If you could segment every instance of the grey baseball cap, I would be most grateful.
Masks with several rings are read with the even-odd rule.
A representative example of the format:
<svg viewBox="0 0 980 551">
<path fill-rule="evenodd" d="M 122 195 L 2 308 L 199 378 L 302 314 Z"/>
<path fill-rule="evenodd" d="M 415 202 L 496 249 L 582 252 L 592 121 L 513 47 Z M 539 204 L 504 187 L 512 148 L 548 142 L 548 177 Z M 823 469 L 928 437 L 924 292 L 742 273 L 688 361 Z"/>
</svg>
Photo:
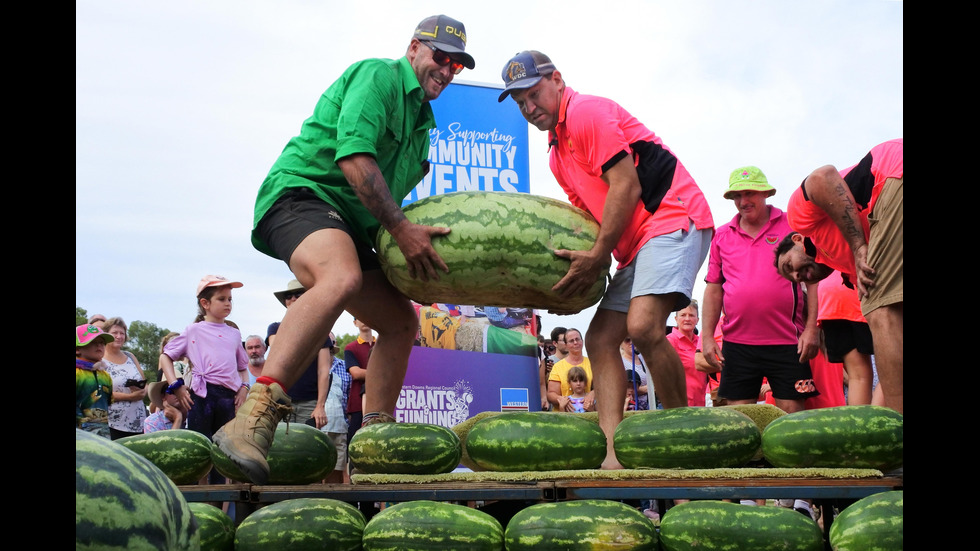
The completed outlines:
<svg viewBox="0 0 980 551">
<path fill-rule="evenodd" d="M 544 77 L 553 73 L 556 69 L 549 57 L 538 51 L 530 50 L 520 52 L 510 59 L 502 70 L 502 78 L 505 85 L 505 89 L 498 98 L 498 102 L 502 102 L 512 91 L 529 88 L 535 85 Z"/>
<path fill-rule="evenodd" d="M 472 70 L 475 66 L 474 58 L 465 52 L 466 34 L 464 24 L 446 15 L 436 15 L 428 17 L 418 24 L 413 36 L 417 39 L 431 44 L 441 50 L 459 59 L 465 67 Z"/>
</svg>

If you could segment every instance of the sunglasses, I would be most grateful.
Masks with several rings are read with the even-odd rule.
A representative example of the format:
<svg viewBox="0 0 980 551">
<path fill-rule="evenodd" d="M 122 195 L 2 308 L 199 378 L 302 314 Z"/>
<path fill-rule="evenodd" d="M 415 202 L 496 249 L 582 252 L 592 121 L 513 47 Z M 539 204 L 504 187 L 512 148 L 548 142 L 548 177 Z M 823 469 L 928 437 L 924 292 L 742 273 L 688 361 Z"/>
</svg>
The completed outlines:
<svg viewBox="0 0 980 551">
<path fill-rule="evenodd" d="M 445 66 L 450 65 L 451 71 L 457 75 L 461 73 L 464 67 L 464 66 L 461 62 L 455 61 L 451 58 L 449 54 L 438 49 L 427 42 L 423 41 L 419 41 L 427 46 L 433 51 L 432 58 L 435 63 L 440 66 Z"/>
<path fill-rule="evenodd" d="M 303 295 L 305 291 L 297 291 L 293 292 L 289 292 L 283 295 L 284 299 L 284 300 L 297 299 Z"/>
<path fill-rule="evenodd" d="M 556 346 L 552 345 L 549 345 L 545 347 L 545 350 L 552 351 L 556 351 Z"/>
</svg>

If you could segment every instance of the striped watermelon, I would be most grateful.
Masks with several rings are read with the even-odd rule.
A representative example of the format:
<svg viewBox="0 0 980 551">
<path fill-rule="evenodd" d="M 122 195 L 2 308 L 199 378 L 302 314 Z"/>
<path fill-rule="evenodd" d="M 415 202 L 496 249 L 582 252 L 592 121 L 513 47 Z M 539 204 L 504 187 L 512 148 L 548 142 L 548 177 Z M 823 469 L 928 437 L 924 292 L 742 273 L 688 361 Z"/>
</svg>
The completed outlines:
<svg viewBox="0 0 980 551">
<path fill-rule="evenodd" d="M 660 540 L 663 551 L 701 551 L 724 550 L 779 551 L 822 551 L 824 547 L 822 533 L 819 527 L 811 518 L 791 509 L 772 506 L 753 506 L 717 501 L 692 501 L 675 505 L 663 515 L 660 527 Z"/>
<path fill-rule="evenodd" d="M 261 508 L 247 516 L 236 529 L 234 540 L 235 551 L 304 551 L 311 550 L 351 551 L 360 550 L 366 519 L 356 507 L 344 502 L 327 498 L 297 498 L 278 502 Z"/>
<path fill-rule="evenodd" d="M 212 443 L 209 438 L 198 432 L 185 429 L 174 429 L 126 437 L 116 440 L 116 442 L 147 458 L 159 468 L 177 485 L 187 485 L 196 484 L 212 469 L 211 449 Z"/>
<path fill-rule="evenodd" d="M 583 500 L 543 503 L 529 506 L 516 513 L 507 524 L 504 536 L 507 551 L 563 550 L 574 551 L 590 551 L 598 549 L 619 549 L 635 551 L 655 551 L 659 550 L 657 530 L 653 522 L 636 509 L 620 502 L 608 500 Z"/>
<path fill-rule="evenodd" d="M 495 518 L 477 509 L 450 503 L 421 500 L 394 504 L 376 514 L 363 529 L 363 551 L 460 551 L 501 551 L 504 547 L 502 526 Z"/>
<path fill-rule="evenodd" d="M 761 434 L 755 422 L 743 413 L 728 408 L 683 407 L 671 409 L 647 411 L 625 418 L 617 427 L 614 433 L 614 448 L 618 459 L 625 468 L 678 468 L 683 469 L 741 467 L 754 457 L 759 449 L 761 441 Z"/>
<path fill-rule="evenodd" d="M 405 207 L 404 212 L 409 221 L 425 225 L 451 228 L 450 234 L 433 239 L 433 245 L 449 268 L 449 273 L 439 272 L 440 280 L 426 281 L 409 277 L 405 258 L 390 233 L 383 229 L 378 234 L 377 255 L 389 281 L 406 296 L 422 304 L 441 303 L 484 305 L 498 305 L 567 311 L 579 311 L 595 304 L 603 294 L 608 270 L 602 270 L 588 293 L 569 299 L 561 298 L 550 289 L 568 272 L 570 261 L 553 255 L 555 249 L 590 250 L 597 238 L 599 226 L 589 214 L 567 203 L 555 199 L 520 193 L 473 191 L 461 191 L 425 198 Z"/>
<path fill-rule="evenodd" d="M 606 439 L 601 429 L 597 424 L 570 413 L 534 412 L 510 412 L 483 419 L 473 425 L 466 438 L 466 449 L 468 457 L 481 468 L 490 471 L 505 471 L 509 472 L 599 468 L 606 454 Z"/>
<path fill-rule="evenodd" d="M 282 422 L 277 426 L 273 443 L 267 457 L 270 473 L 266 484 L 281 485 L 304 485 L 322 481 L 335 468 L 337 460 L 337 450 L 327 434 L 309 425 Z M 211 446 L 211 455 L 214 466 L 218 472 L 232 480 L 247 482 L 248 478 L 227 456 L 216 444 Z"/>
<path fill-rule="evenodd" d="M 235 524 L 231 517 L 219 508 L 204 502 L 189 502 L 189 507 L 199 525 L 201 551 L 234 551 Z"/>
<path fill-rule="evenodd" d="M 899 490 L 874 494 L 861 499 L 846 507 L 834 520 L 830 527 L 829 538 L 833 551 L 901 551 L 903 547 L 903 491 Z"/>
<path fill-rule="evenodd" d="M 200 549 L 200 538 L 197 523 L 185 499 L 176 486 L 163 472 L 144 457 L 108 439 L 76 429 L 76 550 L 114 549 L 125 550 L 181 550 Z"/>
<path fill-rule="evenodd" d="M 762 448 L 764 457 L 775 467 L 794 468 L 820 467 L 829 468 L 868 468 L 886 471 L 903 465 L 903 415 L 889 408 L 869 405 L 854 405 L 799 411 L 773 420 L 762 433 Z"/>
<path fill-rule="evenodd" d="M 354 467 L 365 474 L 437 474 L 451 472 L 459 465 L 462 451 L 459 439 L 453 431 L 440 425 L 420 423 L 376 423 L 359 429 L 348 444 L 348 455 Z"/>
</svg>

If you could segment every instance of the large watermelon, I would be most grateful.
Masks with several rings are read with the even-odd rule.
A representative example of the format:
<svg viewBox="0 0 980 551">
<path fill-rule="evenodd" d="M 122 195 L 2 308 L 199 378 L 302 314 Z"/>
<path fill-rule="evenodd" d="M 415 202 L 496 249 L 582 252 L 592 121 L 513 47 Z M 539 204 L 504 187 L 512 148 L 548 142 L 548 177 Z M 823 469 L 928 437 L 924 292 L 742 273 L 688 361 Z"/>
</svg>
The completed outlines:
<svg viewBox="0 0 980 551">
<path fill-rule="evenodd" d="M 185 499 L 176 486 L 159 468 L 142 456 L 108 439 L 76 429 L 76 550 L 114 549 L 125 550 L 183 550 L 200 549 L 200 538 L 197 523 Z"/>
<path fill-rule="evenodd" d="M 409 221 L 425 225 L 451 228 L 450 234 L 432 239 L 433 246 L 448 266 L 449 273 L 438 272 L 441 279 L 425 281 L 409 276 L 405 258 L 390 233 L 383 229 L 379 232 L 377 246 L 378 256 L 388 280 L 406 296 L 422 304 L 443 303 L 482 305 L 501 305 L 564 311 L 580 311 L 598 302 L 604 291 L 608 269 L 602 270 L 588 292 L 578 297 L 562 298 L 551 289 L 567 272 L 571 261 L 556 256 L 553 251 L 558 249 L 590 250 L 597 239 L 599 226 L 589 214 L 565 202 L 545 197 L 519 193 L 474 191 L 462 191 L 424 198 L 405 207 L 404 212 Z"/>
<path fill-rule="evenodd" d="M 823 533 L 818 526 L 810 517 L 801 514 L 792 509 L 772 506 L 755 506 L 717 501 L 692 501 L 675 505 L 663 515 L 660 527 L 660 542 L 664 551 L 700 551 L 723 550 L 780 551 L 823 551 Z"/>
<path fill-rule="evenodd" d="M 590 551 L 598 549 L 618 549 L 636 551 L 658 551 L 658 536 L 655 524 L 636 509 L 618 501 L 588 499 L 536 504 L 525 508 L 515 514 L 507 524 L 504 536 L 507 551 L 567 550 L 572 551 Z"/>
<path fill-rule="evenodd" d="M 453 431 L 440 425 L 420 423 L 378 423 L 360 428 L 348 444 L 348 455 L 354 467 L 365 474 L 437 474 L 451 472 L 459 465 L 462 452 L 460 441 Z"/>
<path fill-rule="evenodd" d="M 327 498 L 298 498 L 282 501 L 260 508 L 246 517 L 237 528 L 234 539 L 236 551 L 303 551 L 312 550 L 353 551 L 361 549 L 362 535 L 366 521 L 364 515 L 356 507 L 344 502 Z"/>
<path fill-rule="evenodd" d="M 363 551 L 499 551 L 503 549 L 503 527 L 495 518 L 477 509 L 450 503 L 421 500 L 397 503 L 376 514 L 366 525 L 363 532 Z"/>
<path fill-rule="evenodd" d="M 800 411 L 786 415 L 772 421 L 762 433 L 762 448 L 764 457 L 775 467 L 788 468 L 822 467 L 827 468 L 868 468 L 886 471 L 903 465 L 903 415 L 889 408 L 870 405 L 853 405 Z"/>
<path fill-rule="evenodd" d="M 327 434 L 309 425 L 292 423 L 280 423 L 276 429 L 274 440 L 267 457 L 270 472 L 267 484 L 278 485 L 303 485 L 322 481 L 327 475 L 335 469 L 337 458 L 336 447 Z M 223 475 L 233 480 L 246 482 L 251 480 L 223 453 L 217 445 L 212 445 L 211 454 L 215 469 Z"/>
<path fill-rule="evenodd" d="M 212 468 L 211 450 L 212 444 L 211 440 L 199 432 L 183 429 L 173 429 L 131 436 L 116 440 L 116 442 L 147 458 L 165 473 L 176 485 L 186 485 L 197 484 Z"/>
<path fill-rule="evenodd" d="M 884 492 L 865 497 L 849 505 L 834 519 L 829 531 L 829 541 L 834 551 L 901 551 L 903 547 L 904 492 L 900 490 Z"/>
<path fill-rule="evenodd" d="M 231 517 L 219 508 L 205 502 L 189 502 L 189 507 L 198 523 L 201 543 L 201 551 L 234 551 L 235 524 Z"/>
<path fill-rule="evenodd" d="M 618 460 L 625 468 L 678 468 L 683 469 L 741 467 L 755 456 L 760 447 L 761 435 L 756 423 L 743 413 L 728 408 L 683 407 L 663 410 L 652 410 L 627 417 L 618 425 L 614 433 L 614 446 Z"/>
<path fill-rule="evenodd" d="M 606 454 L 606 439 L 601 429 L 597 424 L 570 413 L 544 412 L 510 412 L 483 419 L 473 425 L 466 438 L 466 449 L 468 457 L 482 469 L 489 471 L 505 471 L 509 472 L 599 468 Z"/>
</svg>

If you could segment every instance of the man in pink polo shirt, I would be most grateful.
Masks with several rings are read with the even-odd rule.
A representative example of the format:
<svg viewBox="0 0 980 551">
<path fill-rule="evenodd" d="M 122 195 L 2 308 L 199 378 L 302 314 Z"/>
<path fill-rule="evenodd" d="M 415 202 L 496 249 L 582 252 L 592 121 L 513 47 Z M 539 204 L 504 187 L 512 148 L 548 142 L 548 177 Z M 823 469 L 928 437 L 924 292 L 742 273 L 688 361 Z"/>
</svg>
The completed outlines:
<svg viewBox="0 0 980 551">
<path fill-rule="evenodd" d="M 712 241 L 703 302 L 704 315 L 702 326 L 705 333 L 714 334 L 721 312 L 725 313 L 723 328 L 724 340 L 720 353 L 714 339 L 703 339 L 702 352 L 712 367 L 724 370 L 718 394 L 732 404 L 756 404 L 764 377 L 768 379 L 776 406 L 787 412 L 802 411 L 806 398 L 817 395 L 809 363 L 819 349 L 818 312 L 816 286 L 808 294 L 802 284 L 785 280 L 775 268 L 772 261 L 775 247 L 791 230 L 785 213 L 766 201 L 777 192 L 758 167 L 748 166 L 733 170 L 724 197 L 733 201 L 738 212 L 732 220 L 719 228 Z"/>
<path fill-rule="evenodd" d="M 878 144 L 856 165 L 840 171 L 829 165 L 818 168 L 806 178 L 790 199 L 788 213 L 790 226 L 798 233 L 789 235 L 777 248 L 775 263 L 780 273 L 792 282 L 816 282 L 825 278 L 834 270 L 840 271 L 846 285 L 856 285 L 861 303 L 861 309 L 871 329 L 877 368 L 886 406 L 903 413 L 904 322 L 903 143 L 901 138 Z"/>
<path fill-rule="evenodd" d="M 506 86 L 498 101 L 511 96 L 528 122 L 549 135 L 551 170 L 572 204 L 589 212 L 601 225 L 597 239 L 591 250 L 555 250 L 556 255 L 571 260 L 568 272 L 553 288 L 563 296 L 575 296 L 585 292 L 608 263 L 610 253 L 619 264 L 586 334 L 586 344 L 592 364 L 600 424 L 607 437 L 607 455 L 601 466 L 605 469 L 622 468 L 613 449 L 613 432 L 623 416 L 626 380 L 618 347 L 628 334 L 648 363 L 657 393 L 666 408 L 687 406 L 684 370 L 676 351 L 665 338 L 668 315 L 689 305 L 696 274 L 705 259 L 713 230 L 713 221 L 707 201 L 692 177 L 663 141 L 620 106 L 607 98 L 579 94 L 568 87 L 548 56 L 536 51 L 524 51 L 511 58 L 501 73 Z"/>
</svg>

